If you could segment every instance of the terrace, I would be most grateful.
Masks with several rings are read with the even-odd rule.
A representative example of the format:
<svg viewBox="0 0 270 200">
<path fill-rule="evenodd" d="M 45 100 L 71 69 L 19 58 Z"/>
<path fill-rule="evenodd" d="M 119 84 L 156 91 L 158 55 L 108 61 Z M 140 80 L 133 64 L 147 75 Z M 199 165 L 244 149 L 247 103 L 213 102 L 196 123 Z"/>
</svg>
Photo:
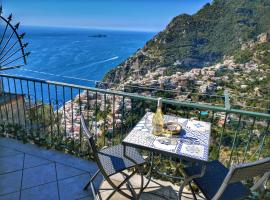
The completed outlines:
<svg viewBox="0 0 270 200">
<path fill-rule="evenodd" d="M 97 169 L 97 164 L 93 161 L 81 129 L 80 112 L 95 125 L 90 129 L 99 135 L 97 142 L 100 148 L 119 144 L 145 114 L 146 110 L 154 112 L 156 108 L 157 98 L 149 96 L 144 96 L 124 91 L 116 91 L 49 81 L 40 80 L 1 74 L 2 89 L 0 113 L 0 199 L 93 199 L 90 189 L 86 191 L 82 190 L 84 185 Z M 223 97 L 211 103 L 207 102 L 191 102 L 163 99 L 163 113 L 189 119 L 192 118 L 211 123 L 211 143 L 209 155 L 210 160 L 218 160 L 228 167 L 237 164 L 255 161 L 269 156 L 270 150 L 268 145 L 270 141 L 269 130 L 270 114 L 237 109 L 230 103 L 229 94 L 225 92 Z M 155 155 L 155 164 L 159 170 L 154 174 L 155 178 L 141 197 L 141 199 L 177 199 L 177 191 L 182 180 L 172 178 L 175 177 L 182 178 L 179 170 L 185 163 L 176 159 Z M 96 184 L 103 184 L 105 188 L 108 188 L 99 177 Z M 100 190 L 103 197 L 109 194 L 107 190 Z M 114 199 L 124 198 L 119 194 L 115 194 Z M 135 184 L 139 182 L 136 176 L 133 181 Z M 114 179 L 118 181 L 119 176 Z"/>
<path fill-rule="evenodd" d="M 6 200 L 25 199 L 29 200 L 44 199 L 63 199 L 68 200 L 79 199 L 84 200 L 93 198 L 91 191 L 85 191 L 82 189 L 89 179 L 90 175 L 95 173 L 97 166 L 93 161 L 87 161 L 71 155 L 38 147 L 36 145 L 28 144 L 24 144 L 16 140 L 8 138 L 0 138 L 0 199 Z M 142 195 L 141 199 L 156 199 L 163 196 L 172 199 L 177 199 L 176 188 L 171 183 L 157 180 L 155 180 L 149 185 L 149 189 Z M 100 192 L 102 197 L 105 198 L 112 190 L 105 182 L 100 188 L 108 188 Z M 123 199 L 122 195 L 116 194 L 112 199 Z M 100 177 L 96 182 L 97 185 L 102 183 L 102 178 Z M 138 177 L 133 178 L 133 183 L 139 182 Z M 114 176 L 114 179 L 117 183 L 121 177 Z"/>
</svg>

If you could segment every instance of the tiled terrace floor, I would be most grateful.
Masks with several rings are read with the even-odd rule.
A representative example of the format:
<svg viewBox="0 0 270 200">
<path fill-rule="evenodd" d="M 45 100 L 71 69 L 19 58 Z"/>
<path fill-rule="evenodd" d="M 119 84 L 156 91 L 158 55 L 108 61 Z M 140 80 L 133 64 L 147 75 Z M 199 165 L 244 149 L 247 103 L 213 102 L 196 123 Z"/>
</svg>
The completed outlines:
<svg viewBox="0 0 270 200">
<path fill-rule="evenodd" d="M 30 144 L 23 144 L 15 140 L 4 138 L 0 138 L 0 200 L 35 200 L 44 199 L 48 200 L 61 199 L 93 199 L 89 191 L 83 191 L 82 189 L 85 183 L 89 180 L 90 174 L 94 172 L 97 169 L 95 163 L 87 161 L 65 154 L 54 151 L 42 149 Z"/>
<path fill-rule="evenodd" d="M 87 182 L 92 174 L 98 169 L 94 162 L 83 160 L 73 156 L 50 150 L 43 149 L 31 144 L 23 144 L 19 141 L 0 137 L 0 200 L 56 200 L 93 199 L 90 190 L 84 192 L 83 187 Z M 149 185 L 149 189 L 141 197 L 142 200 L 159 199 L 177 199 L 174 186 L 168 183 L 162 182 L 151 182 Z M 100 192 L 102 197 L 106 197 L 111 192 L 107 190 Z M 124 199 L 122 195 L 117 194 L 111 199 Z M 134 177 L 135 182 L 139 183 L 139 177 Z M 103 182 L 104 188 L 108 188 L 107 184 Z M 101 183 L 102 179 L 98 178 L 97 182 Z M 120 181 L 117 176 L 114 181 Z M 162 198 L 162 196 L 166 196 L 168 198 Z"/>
</svg>

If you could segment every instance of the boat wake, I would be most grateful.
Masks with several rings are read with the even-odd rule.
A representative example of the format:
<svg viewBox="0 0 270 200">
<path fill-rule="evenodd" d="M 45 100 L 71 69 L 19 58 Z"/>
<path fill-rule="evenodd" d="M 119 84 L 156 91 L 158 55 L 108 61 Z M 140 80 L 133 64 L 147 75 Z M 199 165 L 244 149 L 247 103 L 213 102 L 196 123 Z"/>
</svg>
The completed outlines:
<svg viewBox="0 0 270 200">
<path fill-rule="evenodd" d="M 120 57 L 117 56 L 114 56 L 114 57 L 107 59 L 94 62 L 90 62 L 88 63 L 86 62 L 82 63 L 78 63 L 70 65 L 67 67 L 72 66 L 76 68 L 69 70 L 68 69 L 69 74 L 71 72 L 73 73 L 79 70 L 86 69 L 90 67 L 98 64 L 105 63 L 111 61 L 116 60 Z"/>
<path fill-rule="evenodd" d="M 105 62 L 118 59 L 120 57 L 116 56 L 114 57 L 113 57 L 109 59 L 101 61 L 99 62 Z"/>
<path fill-rule="evenodd" d="M 91 82 L 96 82 L 96 80 L 93 80 L 82 78 L 71 76 L 56 74 L 54 74 L 46 72 L 34 70 L 22 68 L 19 69 L 19 70 L 31 72 L 40 74 L 48 76 L 61 77 L 59 78 L 73 79 L 82 81 Z M 104 60 L 99 61 L 92 63 L 89 65 L 75 69 L 74 69 L 74 71 L 77 70 L 82 70 L 80 69 L 89 68 L 87 67 L 92 66 L 98 64 L 107 62 L 118 59 L 120 57 L 117 56 Z M 73 70 L 71 70 L 67 71 L 70 73 L 72 71 L 73 71 Z"/>
</svg>

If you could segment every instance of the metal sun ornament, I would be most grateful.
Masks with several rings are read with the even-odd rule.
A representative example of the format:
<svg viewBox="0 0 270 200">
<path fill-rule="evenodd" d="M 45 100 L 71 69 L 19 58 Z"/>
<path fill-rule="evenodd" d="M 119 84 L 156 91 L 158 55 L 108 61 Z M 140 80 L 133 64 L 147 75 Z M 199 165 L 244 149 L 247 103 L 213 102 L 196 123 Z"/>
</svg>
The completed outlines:
<svg viewBox="0 0 270 200">
<path fill-rule="evenodd" d="M 18 68 L 27 64 L 26 58 L 29 56 L 30 52 L 25 52 L 25 49 L 28 45 L 28 43 L 22 43 L 22 39 L 24 38 L 25 34 L 26 33 L 19 34 L 18 31 L 20 23 L 15 24 L 17 25 L 13 25 L 11 24 L 12 18 L 12 14 L 10 14 L 6 19 L 2 14 L 2 5 L 0 5 L 0 71 L 11 69 Z"/>
</svg>

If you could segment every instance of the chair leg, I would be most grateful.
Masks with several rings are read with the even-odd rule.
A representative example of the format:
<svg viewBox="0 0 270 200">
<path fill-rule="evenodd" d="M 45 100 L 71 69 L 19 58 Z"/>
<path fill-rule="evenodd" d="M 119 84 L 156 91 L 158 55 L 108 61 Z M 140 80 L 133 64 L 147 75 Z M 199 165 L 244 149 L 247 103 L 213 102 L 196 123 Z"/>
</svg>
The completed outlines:
<svg viewBox="0 0 270 200">
<path fill-rule="evenodd" d="M 96 195 L 97 197 L 96 192 L 93 184 L 91 181 L 90 185 L 93 196 L 95 200 L 96 200 Z M 99 195 L 98 193 L 99 200 L 100 199 L 101 199 Z"/>
<path fill-rule="evenodd" d="M 132 186 L 132 185 L 129 180 L 128 180 L 126 184 L 127 187 L 130 192 L 131 192 L 132 196 L 137 197 L 137 195 L 135 191 Z M 123 172 L 119 172 L 125 177 L 123 178 L 127 178 L 129 176 L 125 173 Z"/>
<path fill-rule="evenodd" d="M 206 168 L 206 164 L 205 163 L 202 167 L 200 174 L 196 174 L 191 176 L 185 176 L 184 182 L 181 185 L 179 189 L 178 196 L 178 200 L 181 200 L 181 197 L 185 186 L 189 184 L 190 184 L 190 183 L 193 179 L 202 177 L 205 173 Z"/>
<path fill-rule="evenodd" d="M 100 170 L 98 170 L 90 179 L 89 181 L 85 186 L 83 190 L 87 190 L 92 181 L 93 181 L 100 172 Z"/>
<path fill-rule="evenodd" d="M 189 186 L 190 188 L 194 199 L 197 200 L 196 194 L 195 193 L 191 185 L 191 182 L 189 182 Z"/>
<path fill-rule="evenodd" d="M 134 197 L 133 197 L 128 194 L 124 192 L 120 189 L 133 175 L 134 177 L 134 174 L 138 171 L 136 170 L 131 174 L 122 182 L 117 186 L 108 178 L 107 180 L 109 184 L 113 187 L 114 191 L 108 196 L 110 197 L 107 197 L 107 200 L 111 198 L 115 193 L 116 192 L 117 192 L 129 199 L 134 199 Z"/>
<path fill-rule="evenodd" d="M 87 190 L 91 182 L 91 181 L 90 179 L 88 183 L 87 183 L 83 189 L 83 190 Z"/>
</svg>

